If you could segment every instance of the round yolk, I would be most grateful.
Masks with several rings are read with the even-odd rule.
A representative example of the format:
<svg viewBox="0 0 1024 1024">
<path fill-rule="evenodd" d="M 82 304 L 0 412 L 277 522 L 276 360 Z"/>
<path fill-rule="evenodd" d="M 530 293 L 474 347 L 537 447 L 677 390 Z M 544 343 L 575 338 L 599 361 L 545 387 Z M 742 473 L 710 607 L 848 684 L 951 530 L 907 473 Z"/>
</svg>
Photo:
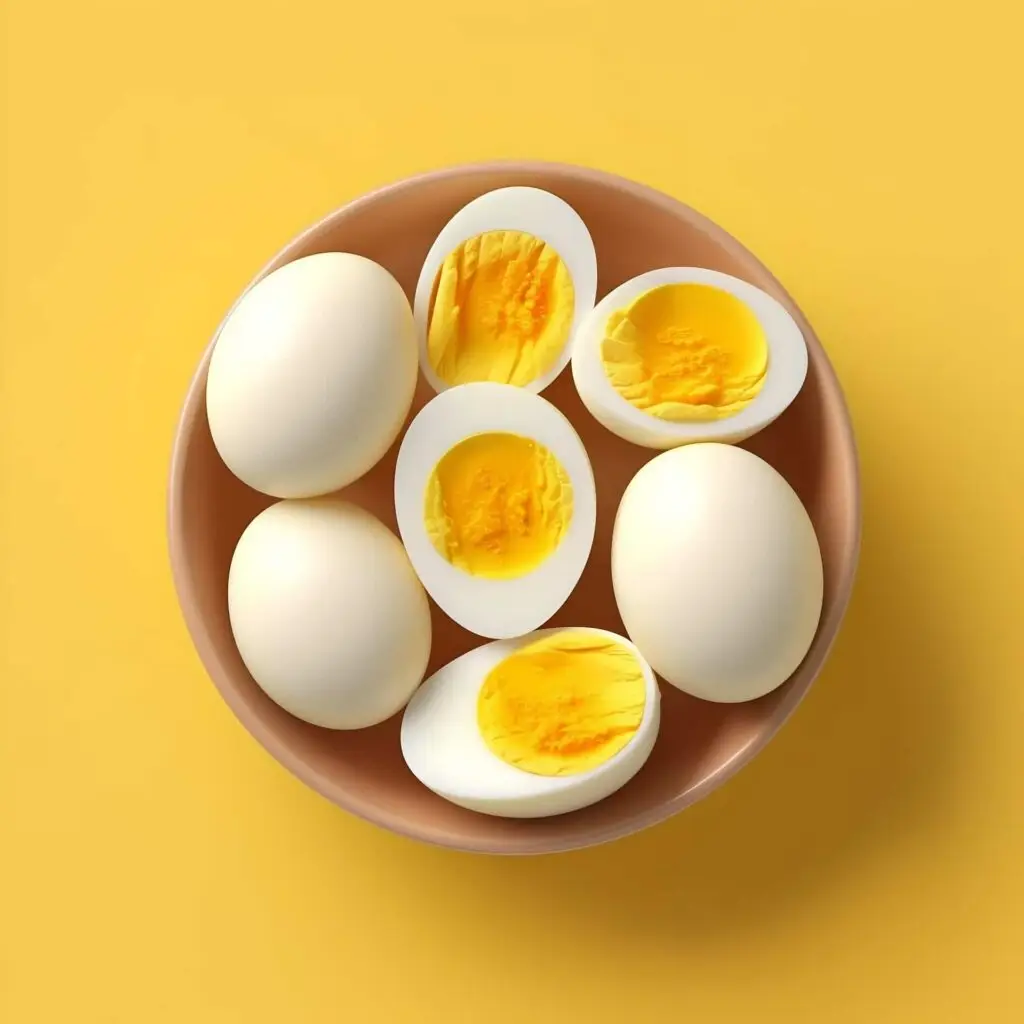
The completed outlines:
<svg viewBox="0 0 1024 1024">
<path fill-rule="evenodd" d="M 653 288 L 608 318 L 601 346 L 601 359 L 608 379 L 619 394 L 638 409 L 664 420 L 677 422 L 718 420 L 738 413 L 756 397 L 764 383 L 768 364 L 768 347 L 762 326 L 747 305 L 727 291 L 702 284 L 680 283 Z"/>
<path fill-rule="evenodd" d="M 585 631 L 560 631 L 524 647 L 495 666 L 487 676 L 479 693 L 477 709 L 478 727 L 487 747 L 502 760 L 533 775 L 562 776 L 593 770 L 627 745 L 641 724 L 645 702 L 645 682 L 640 662 L 628 648 L 602 635 Z"/>
<path fill-rule="evenodd" d="M 568 340 L 574 312 L 574 289 L 568 269 L 553 248 L 533 235 L 512 231 L 491 231 L 467 240 L 447 256 L 439 271 L 429 318 L 427 342 L 429 362 L 435 373 L 448 385 L 485 381 L 523 386 L 551 371 Z"/>
<path fill-rule="evenodd" d="M 554 552 L 569 527 L 573 509 L 572 487 L 567 472 L 551 451 L 533 440 L 510 433 L 481 433 L 459 442 L 442 457 L 428 480 L 425 498 L 425 527 L 436 550 L 451 564 L 474 576 L 502 579 L 516 578 L 535 569 Z"/>
</svg>

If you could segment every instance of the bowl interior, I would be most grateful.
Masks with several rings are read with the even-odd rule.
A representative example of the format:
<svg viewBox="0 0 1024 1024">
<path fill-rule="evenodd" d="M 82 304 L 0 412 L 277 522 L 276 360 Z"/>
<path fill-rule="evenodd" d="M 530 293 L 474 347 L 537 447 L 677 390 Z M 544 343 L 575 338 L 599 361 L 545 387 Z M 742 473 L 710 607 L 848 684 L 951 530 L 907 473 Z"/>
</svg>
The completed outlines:
<svg viewBox="0 0 1024 1024">
<path fill-rule="evenodd" d="M 825 565 L 824 609 L 816 640 L 800 668 L 782 688 L 757 701 L 740 705 L 716 705 L 688 697 L 662 681 L 663 721 L 654 753 L 640 774 L 618 793 L 591 808 L 547 820 L 515 821 L 483 816 L 454 807 L 423 788 L 406 769 L 399 750 L 399 716 L 373 729 L 349 733 L 323 730 L 298 721 L 272 703 L 252 681 L 235 648 L 227 617 L 226 582 L 232 550 L 245 525 L 272 500 L 247 488 L 224 467 L 213 446 L 205 414 L 206 351 L 187 397 L 177 435 L 171 476 L 169 529 L 172 566 L 184 616 L 200 655 L 215 684 L 241 721 L 273 755 L 311 786 L 347 810 L 408 836 L 473 851 L 532 853 L 580 847 L 620 836 L 660 821 L 713 788 L 761 748 L 804 694 L 821 666 L 845 610 L 855 566 L 859 533 L 859 506 L 855 449 L 843 399 L 826 357 L 808 324 L 767 270 L 735 240 L 689 208 L 647 188 L 598 172 L 552 165 L 502 164 L 459 168 L 413 178 L 355 201 L 308 230 L 282 251 L 260 274 L 296 258 L 319 251 L 344 250 L 362 254 L 390 269 L 411 298 L 426 251 L 447 219 L 464 203 L 490 188 L 527 183 L 555 192 L 573 205 L 589 226 L 598 253 L 599 297 L 631 276 L 662 266 L 699 265 L 727 272 L 759 286 L 784 302 L 802 327 L 810 349 L 809 374 L 801 394 L 781 418 L 744 444 L 778 469 L 799 493 L 815 526 Z M 597 484 L 598 518 L 593 554 L 574 594 L 549 624 L 590 625 L 624 633 L 613 597 L 609 564 L 611 530 L 620 495 L 635 472 L 656 453 L 619 440 L 597 424 L 580 404 L 567 369 L 544 394 L 572 420 L 591 456 Z M 397 444 L 370 473 L 340 493 L 369 510 L 397 533 L 392 488 Z M 433 606 L 433 649 L 428 673 L 484 641 L 454 624 Z M 421 379 L 411 416 L 433 395 Z"/>
</svg>

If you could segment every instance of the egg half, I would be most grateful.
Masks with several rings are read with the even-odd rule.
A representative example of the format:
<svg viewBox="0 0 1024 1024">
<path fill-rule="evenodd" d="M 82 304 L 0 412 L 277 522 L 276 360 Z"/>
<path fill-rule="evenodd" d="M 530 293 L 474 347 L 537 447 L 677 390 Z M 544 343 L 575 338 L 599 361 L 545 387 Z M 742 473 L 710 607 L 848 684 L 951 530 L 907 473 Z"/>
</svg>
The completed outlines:
<svg viewBox="0 0 1024 1024">
<path fill-rule="evenodd" d="M 466 629 L 484 637 L 505 640 L 534 630 L 552 616 L 570 596 L 589 558 L 595 530 L 596 500 L 593 474 L 585 448 L 566 416 L 541 396 L 507 384 L 475 383 L 448 389 L 429 402 L 412 421 L 400 446 L 395 473 L 395 503 L 399 531 L 413 567 L 429 594 L 447 615 Z"/>
<path fill-rule="evenodd" d="M 767 426 L 789 406 L 804 384 L 809 359 L 805 341 L 796 321 L 776 299 L 743 280 L 705 268 L 678 267 L 654 270 L 631 279 L 607 294 L 585 319 L 574 341 L 572 371 L 579 396 L 592 415 L 614 434 L 641 446 L 664 449 L 699 441 L 739 442 Z"/>
<path fill-rule="evenodd" d="M 569 204 L 551 193 L 532 187 L 513 186 L 487 192 L 468 203 L 445 225 L 427 254 L 416 288 L 414 306 L 421 371 L 436 392 L 465 383 L 484 381 L 511 384 L 539 393 L 569 364 L 572 337 L 595 302 L 597 281 L 596 254 L 586 224 Z"/>
<path fill-rule="evenodd" d="M 482 813 L 515 818 L 544 817 L 580 809 L 605 798 L 623 786 L 640 770 L 652 751 L 660 724 L 660 696 L 654 675 L 633 644 L 612 632 L 583 627 L 541 630 L 519 638 L 489 643 L 455 659 L 424 682 L 405 709 L 401 729 L 401 750 L 409 769 L 427 788 L 455 804 Z"/>
<path fill-rule="evenodd" d="M 627 634 L 661 678 L 695 697 L 725 703 L 753 700 L 779 687 L 797 669 L 815 637 L 823 602 L 823 565 L 813 523 L 796 493 L 785 479 L 764 460 L 740 447 L 716 443 L 699 443 L 660 453 L 637 472 L 623 494 L 613 528 L 611 563 L 614 594 Z"/>
</svg>

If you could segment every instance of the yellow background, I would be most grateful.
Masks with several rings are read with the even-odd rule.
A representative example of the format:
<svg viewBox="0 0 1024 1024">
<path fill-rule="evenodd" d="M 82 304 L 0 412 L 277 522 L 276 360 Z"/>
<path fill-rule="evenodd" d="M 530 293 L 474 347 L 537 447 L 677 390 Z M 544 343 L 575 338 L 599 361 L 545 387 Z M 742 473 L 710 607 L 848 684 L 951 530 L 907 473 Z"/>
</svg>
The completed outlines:
<svg viewBox="0 0 1024 1024">
<path fill-rule="evenodd" d="M 5 6 L 3 293 L 0 443 L 0 1018 L 5 1022 L 481 1022 L 995 1022 L 1024 1020 L 1024 662 L 1021 643 L 1024 323 L 1021 5 L 910 0 L 622 0 L 420 3 L 16 0 Z M 179 618 L 166 563 L 163 514 L 170 437 L 192 367 L 226 307 L 259 266 L 298 229 L 361 191 L 420 169 L 502 155 L 597 164 L 683 197 L 737 234 L 779 274 L 818 329 L 845 385 L 861 445 L 865 508 L 862 567 L 848 621 L 825 673 L 794 719 L 760 760 L 700 806 L 641 836 L 579 855 L 509 862 L 423 848 L 347 817 L 291 778 L 237 724 L 206 679 Z"/>
</svg>

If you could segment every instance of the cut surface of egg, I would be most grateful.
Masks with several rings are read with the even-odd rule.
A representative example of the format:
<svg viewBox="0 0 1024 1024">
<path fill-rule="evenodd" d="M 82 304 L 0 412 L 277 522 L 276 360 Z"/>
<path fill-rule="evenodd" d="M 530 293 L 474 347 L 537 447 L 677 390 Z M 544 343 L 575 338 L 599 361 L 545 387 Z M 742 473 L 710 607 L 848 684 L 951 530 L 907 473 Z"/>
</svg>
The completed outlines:
<svg viewBox="0 0 1024 1024">
<path fill-rule="evenodd" d="M 680 267 L 655 270 L 633 278 L 606 295 L 585 320 L 575 338 L 571 368 L 580 397 L 593 416 L 615 434 L 641 446 L 664 449 L 698 441 L 738 442 L 764 428 L 787 408 L 803 386 L 808 366 L 807 347 L 798 325 L 782 305 L 767 293 L 735 277 L 705 268 Z"/>
<path fill-rule="evenodd" d="M 207 415 L 214 444 L 228 469 L 252 488 L 281 499 L 319 496 L 343 487 L 369 471 L 393 443 L 411 407 L 417 376 L 415 330 L 409 301 L 395 278 L 377 263 L 353 253 L 324 252 L 297 259 L 263 277 L 238 302 L 221 327 L 211 355 L 206 386 Z"/>
<path fill-rule="evenodd" d="M 406 707 L 401 728 L 401 748 L 408 767 L 425 786 L 452 803 L 483 813 L 511 817 L 543 817 L 577 810 L 609 796 L 638 773 L 653 749 L 660 721 L 660 696 L 654 675 L 633 644 L 612 632 L 586 627 L 544 629 L 519 638 L 488 643 L 454 660 L 425 681 Z"/>
<path fill-rule="evenodd" d="M 535 392 L 543 390 L 569 363 L 572 337 L 595 302 L 597 278 L 596 256 L 589 230 L 574 209 L 561 198 L 537 188 L 516 186 L 493 190 L 474 199 L 452 217 L 429 250 L 416 289 L 414 305 L 422 372 L 435 391 L 475 381 L 511 384 Z"/>
<path fill-rule="evenodd" d="M 813 523 L 793 488 L 770 464 L 740 447 L 717 443 L 697 443 L 659 454 L 639 470 L 623 493 L 613 529 L 611 561 L 614 596 L 628 635 L 661 678 L 695 697 L 729 704 L 755 699 L 782 685 L 802 662 L 815 636 L 823 602 L 823 565 Z"/>
<path fill-rule="evenodd" d="M 469 631 L 494 639 L 512 638 L 538 628 L 559 609 L 572 592 L 589 558 L 595 530 L 596 502 L 593 474 L 584 446 L 564 414 L 540 396 L 507 384 L 473 383 L 446 390 L 429 402 L 412 421 L 400 446 L 395 473 L 395 502 L 399 531 L 415 571 L 432 598 L 449 617 Z"/>
</svg>

